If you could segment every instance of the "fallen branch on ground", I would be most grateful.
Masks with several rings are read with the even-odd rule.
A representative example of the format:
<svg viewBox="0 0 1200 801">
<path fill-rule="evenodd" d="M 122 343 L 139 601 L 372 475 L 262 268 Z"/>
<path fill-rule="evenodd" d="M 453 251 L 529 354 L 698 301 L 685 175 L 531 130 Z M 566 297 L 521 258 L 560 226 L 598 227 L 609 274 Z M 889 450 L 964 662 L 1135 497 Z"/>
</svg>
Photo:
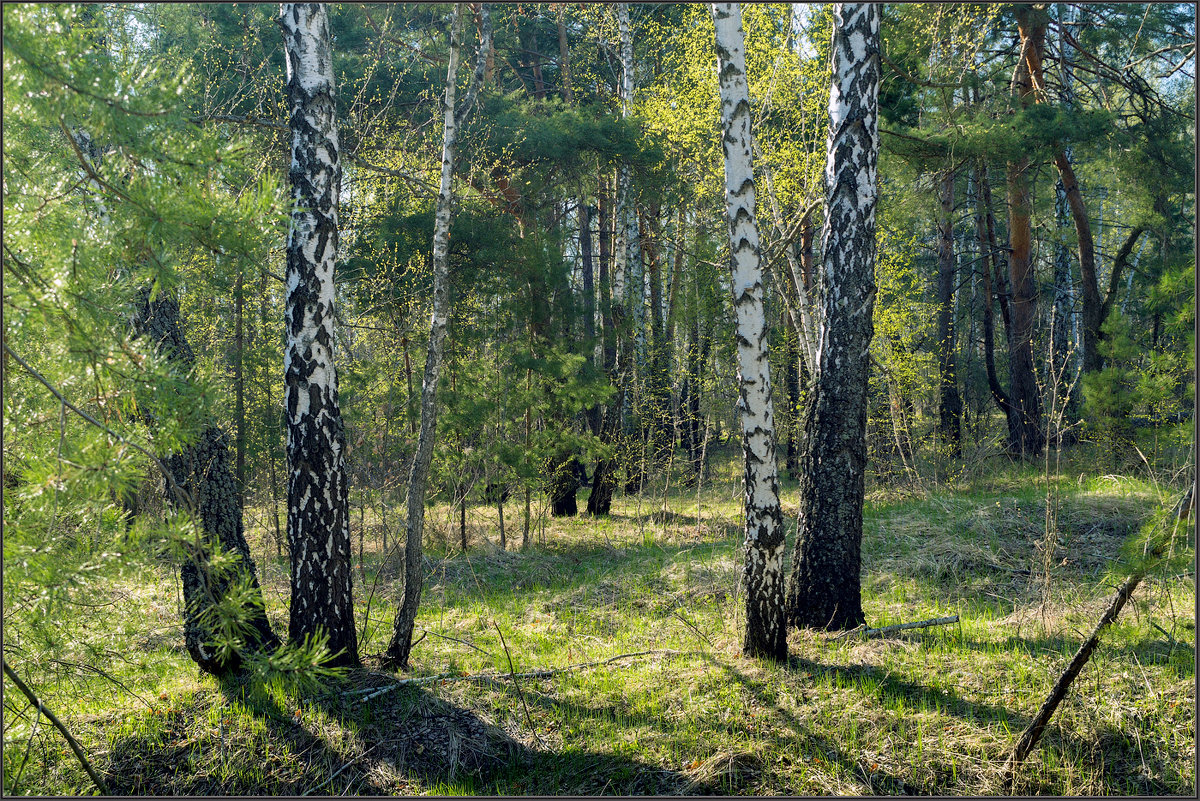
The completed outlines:
<svg viewBox="0 0 1200 801">
<path fill-rule="evenodd" d="M 473 681 L 495 683 L 504 680 L 547 678 L 561 673 L 606 665 L 624 659 L 656 654 L 663 655 L 680 656 L 702 654 L 701 651 L 681 651 L 661 649 L 622 654 L 603 660 L 574 664 L 559 668 L 543 669 L 521 673 L 499 674 L 482 673 L 465 675 L 448 673 L 400 680 L 386 687 L 351 691 L 344 694 L 348 696 L 365 692 L 370 693 L 354 702 L 361 703 L 373 699 L 404 686 L 417 685 L 439 682 L 464 681 Z"/>
<path fill-rule="evenodd" d="M 856 634 L 860 634 L 864 637 L 879 636 L 903 630 L 922 628 L 955 623 L 959 621 L 959 615 L 951 615 L 953 616 L 935 618 L 926 620 L 892 625 L 879 628 L 870 628 L 862 625 L 831 638 L 831 640 L 836 640 Z"/>
</svg>

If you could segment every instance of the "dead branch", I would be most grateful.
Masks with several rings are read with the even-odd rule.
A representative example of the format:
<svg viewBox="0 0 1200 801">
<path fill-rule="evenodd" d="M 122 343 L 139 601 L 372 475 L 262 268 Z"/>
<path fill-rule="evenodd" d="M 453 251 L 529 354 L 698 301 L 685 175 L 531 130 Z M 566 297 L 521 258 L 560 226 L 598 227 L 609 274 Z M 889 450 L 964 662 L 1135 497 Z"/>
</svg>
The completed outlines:
<svg viewBox="0 0 1200 801">
<path fill-rule="evenodd" d="M 1056 709 L 1068 691 L 1071 684 L 1086 664 L 1099 643 L 1100 637 L 1104 630 L 1115 621 L 1122 608 L 1149 570 L 1156 566 L 1164 553 L 1171 537 L 1164 537 L 1149 553 L 1150 560 L 1132 573 L 1119 588 L 1102 616 L 1058 679 L 1035 717 L 1022 733 L 1005 765 L 1004 780 L 1010 791 L 1015 783 L 1016 773 L 1020 765 L 1037 744 Z M 1177 525 L 1189 515 L 1193 496 L 1194 484 L 1187 491 L 1175 508 L 1175 522 L 1171 527 L 1173 534 Z"/>
<path fill-rule="evenodd" d="M 869 628 L 864 625 L 838 635 L 834 640 L 849 636 L 858 633 L 864 637 L 881 636 L 899 631 L 951 624 L 959 621 L 959 615 L 942 617 L 919 621 L 892 625 L 879 628 Z"/>
<path fill-rule="evenodd" d="M 545 744 L 540 737 L 537 732 L 528 709 L 523 690 L 517 680 L 511 656 L 501 629 L 498 624 L 493 619 L 493 624 L 499 634 L 510 670 L 509 675 L 518 691 L 525 714 L 527 722 L 531 732 L 543 749 L 545 749 Z"/>
<path fill-rule="evenodd" d="M 79 744 L 70 732 L 61 722 L 38 698 L 31 690 L 8 665 L 6 660 L 0 660 L 5 674 L 12 680 L 14 684 L 39 711 L 43 715 L 57 728 L 67 741 L 71 749 L 101 793 L 105 795 L 109 794 L 107 788 L 85 756 Z"/>
</svg>

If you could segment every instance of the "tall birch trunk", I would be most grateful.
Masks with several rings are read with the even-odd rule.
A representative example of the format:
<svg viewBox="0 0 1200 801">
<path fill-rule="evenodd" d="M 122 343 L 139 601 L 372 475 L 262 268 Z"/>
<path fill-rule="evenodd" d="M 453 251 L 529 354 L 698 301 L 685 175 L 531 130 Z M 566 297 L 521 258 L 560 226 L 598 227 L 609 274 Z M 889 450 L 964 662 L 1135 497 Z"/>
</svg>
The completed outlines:
<svg viewBox="0 0 1200 801">
<path fill-rule="evenodd" d="M 1030 160 L 1026 154 L 1008 163 L 1007 173 L 1010 249 L 1009 274 L 1012 293 L 1009 338 L 1010 377 L 1012 401 L 1018 413 L 1015 453 L 1026 459 L 1040 454 L 1044 442 L 1041 401 L 1033 364 L 1032 337 L 1036 314 L 1036 291 L 1032 253 L 1032 192 L 1029 174 Z M 1045 11 L 1019 5 L 1017 14 L 1020 42 L 1020 56 L 1013 76 L 1010 92 L 1023 107 L 1035 103 L 1035 92 L 1040 91 L 1040 64 L 1046 28 Z"/>
<path fill-rule="evenodd" d="M 463 107 L 456 112 L 455 84 L 459 61 L 465 8 L 463 3 L 457 3 L 451 31 L 449 59 L 444 98 L 444 134 L 439 191 L 436 203 L 432 258 L 433 270 L 433 300 L 427 354 L 421 394 L 421 420 L 416 453 L 411 466 L 408 487 L 404 587 L 402 600 L 394 620 L 392 636 L 384 655 L 386 664 L 407 669 L 412 645 L 412 635 L 423 585 L 422 546 L 425 496 L 433 450 L 438 409 L 436 399 L 447 322 L 450 311 L 448 293 L 448 257 L 453 198 L 452 187 L 458 130 L 472 107 L 476 91 L 483 78 L 491 42 L 491 23 L 487 4 L 481 6 L 481 37 L 475 70 Z"/>
<path fill-rule="evenodd" d="M 621 437 L 623 447 L 619 449 L 631 480 L 640 485 L 639 470 L 634 464 L 632 441 L 632 384 L 645 356 L 644 315 L 644 275 L 642 269 L 637 216 L 632 193 L 632 173 L 628 161 L 622 160 L 618 167 L 616 206 L 616 226 L 617 241 L 613 274 L 615 298 L 621 298 L 625 314 L 621 325 L 626 341 L 620 352 L 629 351 L 632 358 L 621 359 L 617 370 L 622 382 L 620 395 Z M 632 34 L 628 3 L 618 3 L 616 7 L 618 22 L 622 71 L 621 93 L 622 117 L 628 118 L 632 112 L 634 77 Z"/>
<path fill-rule="evenodd" d="M 822 237 L 822 314 L 812 395 L 806 410 L 804 452 L 801 465 L 800 516 L 787 603 L 787 621 L 798 626 L 832 629 L 852 628 L 864 622 L 860 581 L 863 495 L 867 454 L 866 433 L 869 346 L 873 333 L 872 314 L 876 290 L 874 272 L 876 249 L 875 209 L 877 196 L 879 51 L 880 7 L 872 4 L 835 4 L 832 46 L 832 78 L 826 172 L 826 214 Z"/>
<path fill-rule="evenodd" d="M 948 169 L 939 181 L 940 213 L 938 221 L 938 282 L 937 287 L 938 305 L 937 328 L 939 377 L 939 431 L 943 445 L 948 447 L 949 455 L 957 458 L 961 453 L 962 402 L 958 389 L 955 344 L 955 330 L 952 314 L 957 276 L 954 249 L 953 226 L 953 203 L 954 173 Z"/>
<path fill-rule="evenodd" d="M 340 412 L 334 354 L 334 267 L 339 241 L 338 209 L 341 177 L 329 19 L 325 5 L 284 3 L 279 17 L 286 53 L 287 97 L 292 135 L 290 176 L 293 208 L 286 248 L 287 300 L 286 304 L 285 397 L 288 467 L 287 493 L 288 503 L 287 533 L 291 554 L 291 600 L 289 640 L 296 645 L 325 634 L 333 666 L 359 664 L 352 598 L 351 548 L 344 430 Z"/>
<path fill-rule="evenodd" d="M 745 655 L 787 661 L 786 628 L 783 613 L 785 578 L 783 570 L 784 532 L 780 502 L 769 362 L 768 328 L 763 305 L 762 270 L 751 147 L 751 123 L 743 31 L 739 5 L 732 3 L 714 3 L 712 9 L 716 32 L 726 186 L 725 199 L 730 241 L 730 262 L 734 304 L 737 321 L 737 350 L 741 420 L 743 431 L 745 510 L 745 561 L 743 571 L 746 619 L 743 649 Z"/>
</svg>

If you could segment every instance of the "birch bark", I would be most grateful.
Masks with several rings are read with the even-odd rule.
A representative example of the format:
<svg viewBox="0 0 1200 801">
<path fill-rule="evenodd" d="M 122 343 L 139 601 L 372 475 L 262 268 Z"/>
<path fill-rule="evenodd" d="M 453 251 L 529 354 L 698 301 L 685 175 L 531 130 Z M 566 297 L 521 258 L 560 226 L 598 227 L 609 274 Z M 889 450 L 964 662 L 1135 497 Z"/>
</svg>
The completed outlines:
<svg viewBox="0 0 1200 801">
<path fill-rule="evenodd" d="M 951 457 L 957 458 L 961 453 L 962 400 L 958 390 L 955 329 L 952 313 L 957 279 L 954 249 L 953 224 L 953 206 L 954 172 L 947 169 L 939 183 L 940 214 L 938 221 L 938 283 L 937 287 L 938 305 L 937 327 L 939 378 L 939 430 L 943 445 Z"/>
<path fill-rule="evenodd" d="M 289 640 L 294 644 L 325 634 L 333 666 L 359 664 L 353 610 L 347 476 L 345 466 L 345 436 L 340 412 L 334 353 L 334 267 L 339 241 L 338 212 L 341 173 L 328 12 L 323 4 L 283 3 L 279 19 L 285 46 L 289 119 L 292 135 L 290 176 L 293 208 L 286 248 L 286 301 L 285 401 L 288 463 L 288 538 L 291 554 L 291 601 Z"/>
<path fill-rule="evenodd" d="M 456 111 L 456 77 L 459 63 L 465 7 L 458 2 L 451 30 L 450 51 L 443 106 L 444 120 L 443 148 L 439 192 L 436 203 L 432 258 L 434 283 L 428 348 L 421 394 L 421 421 L 417 449 L 411 468 L 408 487 L 404 587 L 402 601 L 394 620 L 392 637 L 384 655 L 385 663 L 407 669 L 412 645 L 412 636 L 423 583 L 422 546 L 425 496 L 433 450 L 437 415 L 436 393 L 441 367 L 442 351 L 450 309 L 448 293 L 448 254 L 453 201 L 452 188 L 458 129 L 464 122 L 474 103 L 475 94 L 485 74 L 487 57 L 491 46 L 491 24 L 488 5 L 481 4 L 480 44 L 475 69 L 462 108 Z"/>
<path fill-rule="evenodd" d="M 751 151 L 751 120 L 741 13 L 737 3 L 714 3 L 715 43 L 718 60 L 726 187 L 725 196 L 730 243 L 730 265 L 736 318 L 740 409 L 743 432 L 745 511 L 745 559 L 743 571 L 746 619 L 743 649 L 745 655 L 787 661 L 786 629 L 783 612 L 785 578 L 783 570 L 784 532 L 780 502 L 769 361 L 768 329 L 764 310 L 760 243 L 755 204 L 756 194 Z"/>
<path fill-rule="evenodd" d="M 866 423 L 870 341 L 873 335 L 874 269 L 876 250 L 875 209 L 877 196 L 879 52 L 880 7 L 872 4 L 835 4 L 832 46 L 832 78 L 826 172 L 826 214 L 822 237 L 822 319 L 818 337 L 816 366 L 811 399 L 805 413 L 805 435 L 801 471 L 799 524 L 787 602 L 787 621 L 798 626 L 832 629 L 852 628 L 865 622 L 861 604 L 860 557 L 866 453 Z"/>
</svg>

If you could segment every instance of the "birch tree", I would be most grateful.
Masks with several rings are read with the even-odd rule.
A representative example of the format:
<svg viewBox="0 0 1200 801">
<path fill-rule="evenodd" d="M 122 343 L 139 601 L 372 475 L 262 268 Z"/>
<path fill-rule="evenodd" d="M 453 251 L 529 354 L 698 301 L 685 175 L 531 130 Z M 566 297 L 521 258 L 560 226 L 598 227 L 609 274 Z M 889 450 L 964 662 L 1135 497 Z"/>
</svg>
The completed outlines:
<svg viewBox="0 0 1200 801">
<path fill-rule="evenodd" d="M 325 4 L 283 3 L 280 16 L 286 55 L 287 99 L 292 137 L 290 177 L 293 207 L 286 247 L 286 285 L 285 415 L 287 424 L 288 498 L 287 534 L 291 553 L 291 598 L 289 638 L 294 645 L 326 635 L 331 665 L 359 664 L 352 600 L 351 550 L 344 434 L 334 357 L 334 267 L 339 241 L 338 211 L 341 177 L 329 19 Z"/>
<path fill-rule="evenodd" d="M 780 503 L 769 360 L 768 328 L 764 309 L 760 242 L 755 205 L 756 195 L 751 148 L 751 121 L 748 83 L 746 78 L 744 36 L 739 5 L 734 3 L 712 4 L 718 62 L 725 173 L 725 202 L 729 230 L 731 275 L 737 326 L 737 351 L 739 386 L 739 403 L 743 432 L 745 514 L 745 559 L 743 571 L 746 611 L 743 653 L 783 661 L 787 660 L 786 627 L 783 615 L 784 587 L 783 559 L 784 533 Z"/>
<path fill-rule="evenodd" d="M 408 483 L 404 587 L 402 600 L 393 623 L 393 633 L 385 654 L 385 661 L 390 665 L 407 669 L 412 643 L 412 635 L 423 583 L 422 544 L 425 494 L 432 458 L 438 410 L 436 396 L 441 367 L 443 346 L 450 309 L 448 290 L 449 239 L 453 201 L 452 186 L 458 131 L 473 106 L 478 86 L 482 82 L 491 45 L 491 26 L 488 5 L 481 5 L 480 44 L 473 77 L 462 108 L 456 112 L 456 79 L 460 57 L 464 12 L 464 3 L 457 3 L 451 29 L 449 61 L 443 102 L 444 130 L 440 182 L 436 205 L 433 239 L 433 298 L 427 354 L 421 393 L 421 420 L 416 454 L 413 459 Z"/>
<path fill-rule="evenodd" d="M 873 335 L 874 269 L 876 250 L 875 211 L 877 194 L 879 53 L 880 7 L 872 4 L 835 4 L 826 171 L 826 214 L 822 237 L 822 322 L 819 330 L 813 396 L 805 412 L 805 434 L 801 470 L 799 522 L 786 610 L 788 622 L 799 626 L 833 629 L 850 628 L 863 623 L 860 578 L 863 497 L 866 460 L 866 428 L 870 341 Z"/>
</svg>

